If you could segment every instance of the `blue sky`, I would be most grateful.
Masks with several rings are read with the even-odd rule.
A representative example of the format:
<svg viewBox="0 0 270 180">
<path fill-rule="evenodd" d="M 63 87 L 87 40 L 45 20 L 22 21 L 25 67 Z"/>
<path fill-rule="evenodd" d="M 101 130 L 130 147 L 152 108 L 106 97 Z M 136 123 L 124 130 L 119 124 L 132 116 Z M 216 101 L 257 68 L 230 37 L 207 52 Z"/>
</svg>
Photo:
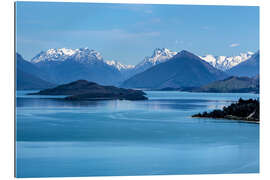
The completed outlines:
<svg viewBox="0 0 270 180">
<path fill-rule="evenodd" d="M 256 51 L 259 49 L 259 7 L 221 6 L 204 6 L 170 5 L 120 4 L 67 3 L 29 2 L 16 2 L 16 26 L 17 52 L 21 53 L 23 57 L 29 60 L 39 52 L 51 48 L 77 48 L 86 47 L 99 51 L 106 60 L 116 60 L 126 64 L 136 64 L 142 60 L 145 56 L 151 56 L 154 48 L 160 48 L 165 47 L 175 51 L 180 51 L 184 49 L 199 55 L 211 54 L 218 55 L 237 55 L 241 52 Z"/>
</svg>

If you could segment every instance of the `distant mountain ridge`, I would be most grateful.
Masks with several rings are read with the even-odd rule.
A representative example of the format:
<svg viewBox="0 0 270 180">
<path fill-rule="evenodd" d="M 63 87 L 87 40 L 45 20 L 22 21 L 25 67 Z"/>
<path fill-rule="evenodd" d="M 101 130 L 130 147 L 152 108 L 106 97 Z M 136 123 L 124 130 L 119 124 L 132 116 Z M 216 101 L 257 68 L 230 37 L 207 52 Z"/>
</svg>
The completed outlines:
<svg viewBox="0 0 270 180">
<path fill-rule="evenodd" d="M 61 48 L 59 49 L 50 49 L 46 51 L 42 51 L 34 57 L 32 58 L 31 62 L 33 63 L 37 63 L 49 61 L 57 61 L 61 62 L 71 59 L 73 59 L 78 62 L 83 63 L 92 63 L 99 60 L 99 61 L 103 61 L 107 64 L 111 66 L 115 67 L 120 71 L 123 69 L 128 69 L 136 67 L 132 65 L 126 65 L 122 64 L 118 61 L 113 61 L 115 60 L 108 61 L 110 60 L 105 61 L 100 53 L 95 50 L 91 50 L 88 48 L 71 49 L 69 48 Z"/>
<path fill-rule="evenodd" d="M 122 87 L 142 88 L 159 89 L 166 88 L 171 87 L 169 88 L 191 87 L 200 86 L 216 80 L 224 78 L 228 76 L 223 72 L 213 67 L 208 63 L 203 60 L 197 56 L 187 51 L 183 50 L 175 55 L 168 61 L 159 64 L 150 68 L 145 71 L 134 76 L 123 82 Z"/>
<path fill-rule="evenodd" d="M 39 63 L 43 61 L 64 61 L 69 59 L 72 58 L 77 61 L 84 63 L 91 63 L 91 61 L 100 60 L 102 60 L 103 59 L 100 53 L 94 50 L 91 50 L 87 48 L 74 49 L 63 48 L 59 48 L 61 49 L 50 49 L 46 51 L 42 51 L 34 57 L 32 58 L 31 62 L 35 63 Z"/>
<path fill-rule="evenodd" d="M 259 51 L 254 54 L 247 60 L 228 70 L 225 72 L 227 73 L 234 76 L 246 76 L 251 77 L 259 75 L 260 65 L 260 53 Z"/>
<path fill-rule="evenodd" d="M 80 79 L 83 79 L 100 83 L 106 85 L 114 85 L 120 83 L 123 79 L 121 72 L 116 68 L 106 63 L 100 53 L 94 50 L 91 50 L 87 48 L 74 49 L 76 50 L 70 49 L 62 48 L 60 49 L 50 49 L 45 52 L 42 51 L 30 61 L 34 64 L 45 71 L 49 80 L 55 83 L 66 83 Z"/>
<path fill-rule="evenodd" d="M 32 58 L 31 63 L 37 63 L 47 61 L 64 61 L 68 59 L 74 59 L 79 62 L 84 63 L 90 63 L 97 60 L 103 61 L 110 66 L 115 68 L 120 71 L 128 71 L 126 70 L 133 71 L 131 74 L 136 74 L 144 71 L 151 67 L 152 67 L 160 63 L 165 62 L 178 53 L 165 48 L 158 48 L 154 49 L 152 56 L 146 56 L 141 62 L 136 65 L 126 65 L 114 60 L 104 60 L 101 54 L 95 50 L 91 50 L 87 48 L 72 49 L 68 48 L 60 48 L 58 49 L 50 49 L 46 51 L 42 51 L 34 57 Z M 240 53 L 240 55 L 234 56 L 215 56 L 210 54 L 203 56 L 198 56 L 202 59 L 209 63 L 214 67 L 221 70 L 225 71 L 239 64 L 240 63 L 245 61 L 251 57 L 255 53 L 251 52 L 245 53 Z"/>
<path fill-rule="evenodd" d="M 252 52 L 248 52 L 246 53 L 240 53 L 240 55 L 234 56 L 214 56 L 210 54 L 209 54 L 205 56 L 200 56 L 200 58 L 211 64 L 214 67 L 223 71 L 225 71 L 232 68 L 232 67 L 236 66 L 241 63 L 249 59 L 254 53 Z"/>
<path fill-rule="evenodd" d="M 126 65 L 122 64 L 118 61 L 112 60 L 105 60 L 98 51 L 87 48 L 72 49 L 64 48 L 60 48 L 58 49 L 50 49 L 46 51 L 42 51 L 29 61 L 27 61 L 28 65 L 24 67 L 24 71 L 41 79 L 46 79 L 46 81 L 56 84 L 66 83 L 80 79 L 96 82 L 105 85 L 114 85 L 118 86 L 127 80 L 154 67 L 172 60 L 178 53 L 172 51 L 166 48 L 155 48 L 151 56 L 146 56 L 141 62 L 136 65 Z M 237 63 L 242 64 L 253 53 L 251 52 L 248 53 L 244 53 L 239 56 L 231 57 L 219 56 L 221 57 L 215 57 L 211 55 L 207 55 L 204 60 L 199 56 L 195 56 L 206 64 L 210 65 L 214 68 L 207 68 L 209 72 L 217 70 L 214 67 L 221 69 L 225 69 L 236 65 Z M 29 70 L 27 67 L 30 66 L 36 67 Z M 231 71 L 225 70 L 230 74 Z M 169 85 L 164 87 L 170 87 Z"/>
<path fill-rule="evenodd" d="M 126 70 L 128 69 L 132 69 L 136 66 L 132 65 L 126 65 L 122 64 L 118 61 L 110 60 L 112 61 L 106 61 L 107 64 L 116 68 L 120 71 Z"/>
<path fill-rule="evenodd" d="M 165 48 L 156 48 L 155 50 L 154 48 L 153 54 L 151 56 L 147 56 L 139 63 L 134 67 L 134 74 L 136 74 L 144 71 L 160 63 L 165 62 L 171 58 L 178 53 L 176 52 L 170 51 L 169 49 Z"/>
<path fill-rule="evenodd" d="M 240 55 L 234 56 L 216 56 L 209 54 L 205 56 L 199 56 L 201 59 L 209 63 L 214 67 L 220 70 L 224 71 L 229 69 L 239 64 L 240 63 L 245 61 L 251 57 L 254 53 L 252 52 L 249 52 L 245 53 L 240 53 Z M 165 62 L 178 53 L 165 48 L 156 48 L 153 53 L 152 56 L 146 56 L 143 61 L 142 61 L 133 68 L 137 72 L 134 74 L 142 72 L 160 63 Z"/>
<path fill-rule="evenodd" d="M 101 54 L 95 50 L 91 50 L 87 48 L 74 49 L 64 48 L 58 49 L 50 49 L 46 51 L 42 51 L 34 57 L 32 58 L 30 62 L 37 65 L 39 67 L 46 69 L 48 74 L 54 74 L 47 77 L 55 82 L 60 83 L 67 82 L 66 78 L 62 78 L 56 74 L 51 73 L 48 71 L 60 71 L 55 69 L 62 69 L 58 66 L 65 66 L 65 64 L 70 64 L 72 61 L 74 67 L 79 66 L 95 66 L 99 65 L 106 69 L 106 71 L 111 71 L 111 75 L 114 79 L 109 78 L 106 82 L 102 80 L 95 75 L 91 75 L 95 77 L 89 79 L 87 76 L 80 75 L 79 77 L 74 76 L 74 78 L 70 77 L 72 81 L 76 80 L 75 77 L 78 79 L 84 79 L 92 81 L 96 81 L 102 84 L 110 84 L 109 79 L 111 80 L 111 84 L 116 85 L 128 78 L 147 69 L 167 60 L 177 54 L 165 48 L 156 48 L 154 51 L 152 56 L 145 57 L 143 61 L 136 66 L 132 65 L 126 65 L 122 64 L 118 61 L 112 60 L 104 60 Z M 53 79 L 55 75 L 56 79 Z M 66 73 L 62 73 L 62 75 Z"/>
<path fill-rule="evenodd" d="M 209 63 L 214 67 L 220 70 L 225 71 L 239 64 L 240 63 L 245 61 L 251 57 L 254 53 L 252 52 L 248 52 L 246 53 L 240 53 L 240 55 L 234 56 L 216 56 L 209 54 L 205 56 L 199 56 L 201 59 Z M 165 62 L 178 53 L 165 48 L 156 48 L 153 53 L 151 57 L 147 56 L 138 64 L 134 67 L 135 74 L 142 72 L 160 63 Z"/>
</svg>

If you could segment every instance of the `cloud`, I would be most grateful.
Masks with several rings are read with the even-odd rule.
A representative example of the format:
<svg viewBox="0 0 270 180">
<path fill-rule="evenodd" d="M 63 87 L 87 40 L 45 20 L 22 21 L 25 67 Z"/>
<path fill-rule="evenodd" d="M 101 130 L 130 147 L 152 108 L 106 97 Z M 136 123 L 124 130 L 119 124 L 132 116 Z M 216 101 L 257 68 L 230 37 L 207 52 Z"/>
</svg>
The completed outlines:
<svg viewBox="0 0 270 180">
<path fill-rule="evenodd" d="M 231 48 L 240 46 L 240 44 L 236 43 L 232 43 L 234 44 L 230 44 L 229 47 L 231 47 Z"/>
</svg>

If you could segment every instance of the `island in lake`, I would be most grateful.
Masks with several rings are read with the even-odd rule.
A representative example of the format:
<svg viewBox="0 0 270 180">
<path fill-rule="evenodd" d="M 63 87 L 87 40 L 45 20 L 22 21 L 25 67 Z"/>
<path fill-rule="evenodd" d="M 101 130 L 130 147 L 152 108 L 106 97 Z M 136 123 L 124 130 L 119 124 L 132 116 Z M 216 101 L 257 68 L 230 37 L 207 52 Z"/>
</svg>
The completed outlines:
<svg viewBox="0 0 270 180">
<path fill-rule="evenodd" d="M 257 100 L 252 99 L 244 100 L 240 98 L 237 103 L 234 103 L 229 106 L 225 107 L 223 107 L 223 110 L 213 110 L 213 111 L 208 113 L 208 112 L 199 113 L 192 116 L 193 117 L 198 117 L 217 118 L 221 118 L 239 120 L 243 120 L 248 121 L 259 122 L 259 101 Z"/>
<path fill-rule="evenodd" d="M 67 95 L 66 100 L 108 100 L 112 99 L 127 100 L 146 100 L 148 99 L 143 91 L 130 89 L 118 88 L 114 86 L 103 86 L 98 84 L 94 82 L 90 82 L 85 80 L 79 80 L 66 84 L 60 85 L 54 88 L 53 88 L 42 90 L 36 93 L 29 93 L 29 95 Z"/>
</svg>

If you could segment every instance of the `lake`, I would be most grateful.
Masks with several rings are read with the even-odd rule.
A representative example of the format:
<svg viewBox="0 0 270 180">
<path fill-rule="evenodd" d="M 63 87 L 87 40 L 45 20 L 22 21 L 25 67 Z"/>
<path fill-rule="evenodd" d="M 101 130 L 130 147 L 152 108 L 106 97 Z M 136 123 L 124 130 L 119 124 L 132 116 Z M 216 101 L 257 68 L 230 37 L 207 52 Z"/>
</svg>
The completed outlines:
<svg viewBox="0 0 270 180">
<path fill-rule="evenodd" d="M 30 96 L 25 94 L 33 91 L 17 91 L 16 106 L 16 177 L 52 177 L 85 176 L 156 175 L 183 174 L 243 173 L 259 173 L 259 124 L 229 120 L 198 118 L 191 118 L 191 115 L 199 112 L 208 111 L 228 105 L 240 98 L 246 99 L 251 98 L 259 98 L 258 94 L 214 93 L 193 93 L 169 91 L 146 91 L 149 100 L 143 101 L 110 100 L 102 101 L 64 101 L 63 97 L 41 96 Z"/>
</svg>

